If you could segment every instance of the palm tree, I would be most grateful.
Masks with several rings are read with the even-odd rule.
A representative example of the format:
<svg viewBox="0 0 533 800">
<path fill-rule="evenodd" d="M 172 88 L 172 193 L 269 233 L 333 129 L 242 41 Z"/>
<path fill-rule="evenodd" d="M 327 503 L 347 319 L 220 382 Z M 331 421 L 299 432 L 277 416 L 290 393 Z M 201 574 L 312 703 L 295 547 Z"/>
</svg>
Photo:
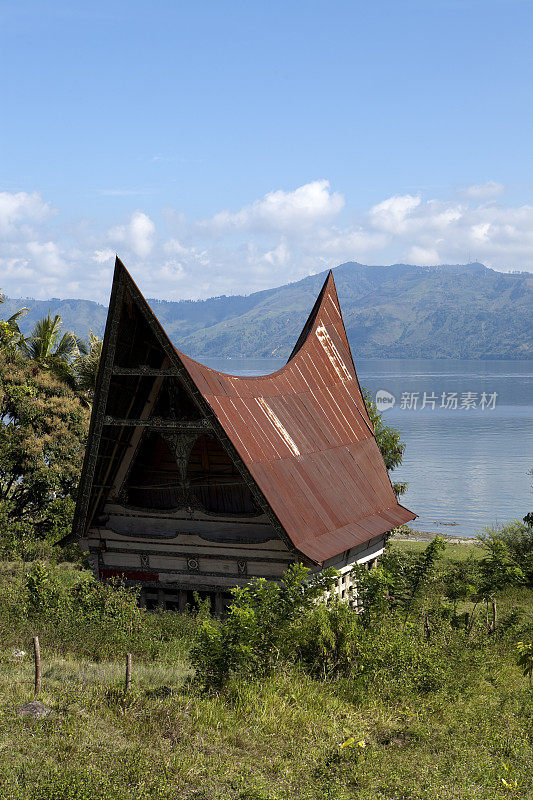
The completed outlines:
<svg viewBox="0 0 533 800">
<path fill-rule="evenodd" d="M 96 382 L 102 349 L 102 340 L 91 331 L 89 341 L 79 343 L 80 354 L 75 359 L 73 363 L 73 369 L 76 380 L 77 388 L 80 393 L 84 393 L 89 403 L 93 399 Z"/>
<path fill-rule="evenodd" d="M 26 357 L 36 362 L 42 369 L 50 371 L 58 378 L 74 389 L 76 388 L 76 381 L 73 369 L 73 364 L 84 348 L 84 343 L 69 330 L 61 334 L 61 316 L 55 315 L 52 319 L 50 311 L 48 316 L 36 322 L 29 337 L 22 339 L 20 343 L 20 348 Z"/>
</svg>

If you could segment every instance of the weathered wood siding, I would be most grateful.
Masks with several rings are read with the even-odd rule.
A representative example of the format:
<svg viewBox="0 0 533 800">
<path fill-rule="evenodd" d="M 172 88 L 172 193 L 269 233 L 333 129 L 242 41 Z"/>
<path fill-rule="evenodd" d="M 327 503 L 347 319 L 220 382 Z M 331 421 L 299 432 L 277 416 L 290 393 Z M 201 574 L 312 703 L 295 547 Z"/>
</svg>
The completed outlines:
<svg viewBox="0 0 533 800">
<path fill-rule="evenodd" d="M 163 516 L 140 510 L 132 511 L 115 504 L 108 504 L 105 509 L 107 518 L 105 525 L 91 528 L 83 544 L 89 551 L 95 576 L 103 578 L 122 574 L 128 582 L 154 586 L 158 584 L 179 588 L 205 590 L 226 590 L 236 585 L 243 585 L 252 577 L 279 578 L 295 558 L 265 517 L 249 519 L 221 518 L 214 519 L 196 512 L 193 520 L 182 513 Z"/>
<path fill-rule="evenodd" d="M 161 516 L 151 512 L 127 509 L 116 504 L 108 504 L 105 509 L 107 518 L 105 525 L 91 528 L 82 544 L 89 551 L 95 577 L 104 578 L 122 575 L 128 584 L 141 585 L 147 590 L 161 590 L 165 596 L 154 595 L 162 603 L 175 592 L 177 606 L 180 602 L 179 591 L 228 592 L 232 587 L 246 584 L 253 576 L 279 580 L 295 556 L 277 534 L 266 517 L 250 519 L 214 518 L 196 513 L 193 519 L 182 512 Z M 352 570 L 355 563 L 371 565 L 383 551 L 386 539 L 380 535 L 369 542 L 344 552 L 325 562 L 324 567 L 334 567 L 340 574 L 335 591 L 346 600 L 354 590 Z"/>
</svg>

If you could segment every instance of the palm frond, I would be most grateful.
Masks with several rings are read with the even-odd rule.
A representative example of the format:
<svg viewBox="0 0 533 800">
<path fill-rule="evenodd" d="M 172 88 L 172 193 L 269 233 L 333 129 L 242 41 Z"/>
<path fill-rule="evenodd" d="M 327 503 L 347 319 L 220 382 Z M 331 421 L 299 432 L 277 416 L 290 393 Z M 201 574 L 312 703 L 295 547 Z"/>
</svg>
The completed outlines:
<svg viewBox="0 0 533 800">
<path fill-rule="evenodd" d="M 79 355 L 79 351 L 77 339 L 71 332 L 67 331 L 63 335 L 56 343 L 53 354 L 55 358 L 63 359 L 69 362 Z"/>
<path fill-rule="evenodd" d="M 60 357 L 52 356 L 48 361 L 46 366 L 51 373 L 61 381 L 75 391 L 77 388 L 77 383 L 75 375 L 71 365 L 69 362 Z"/>
<path fill-rule="evenodd" d="M 90 343 L 91 342 L 79 337 L 75 337 L 79 353 L 81 356 L 85 356 L 90 353 L 91 345 Z M 92 330 L 91 333 L 92 335 Z"/>
<path fill-rule="evenodd" d="M 24 307 L 19 309 L 15 312 L 8 318 L 6 322 L 11 329 L 20 334 L 20 330 L 18 322 L 29 310 L 27 307 Z"/>
<path fill-rule="evenodd" d="M 77 380 L 78 390 L 87 394 L 91 399 L 94 392 L 99 366 L 102 348 L 102 340 L 94 334 L 91 329 L 89 341 L 85 344 L 89 345 L 86 354 L 81 354 L 74 360 L 73 365 L 74 372 Z"/>
<path fill-rule="evenodd" d="M 37 321 L 34 326 L 28 339 L 28 349 L 30 358 L 44 364 L 54 353 L 54 349 L 58 341 L 61 325 L 61 316 L 55 315 L 52 319 L 50 310 L 47 316 Z"/>
</svg>

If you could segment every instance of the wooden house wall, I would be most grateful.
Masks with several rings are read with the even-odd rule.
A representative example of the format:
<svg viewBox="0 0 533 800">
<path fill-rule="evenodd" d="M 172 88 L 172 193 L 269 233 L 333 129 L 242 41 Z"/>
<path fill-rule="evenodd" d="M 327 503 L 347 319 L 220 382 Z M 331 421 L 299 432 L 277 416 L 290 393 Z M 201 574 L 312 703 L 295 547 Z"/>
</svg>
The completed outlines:
<svg viewBox="0 0 533 800">
<path fill-rule="evenodd" d="M 245 585 L 253 576 L 279 580 L 287 567 L 297 559 L 279 537 L 266 518 L 242 519 L 228 518 L 212 519 L 196 514 L 194 519 L 178 514 L 161 516 L 145 511 L 132 511 L 116 504 L 107 504 L 105 525 L 91 528 L 82 544 L 88 550 L 95 576 L 101 579 L 122 576 L 129 585 L 141 585 L 146 593 L 156 592 L 160 604 L 165 605 L 167 597 L 176 594 L 175 606 L 179 606 L 179 591 L 193 591 L 227 593 L 232 587 Z M 384 549 L 385 537 L 377 537 L 368 543 L 341 554 L 325 563 L 323 567 L 333 567 L 340 573 L 335 591 L 345 600 L 355 588 L 351 570 L 355 564 L 373 565 Z"/>
<path fill-rule="evenodd" d="M 121 575 L 129 582 L 145 585 L 210 591 L 225 590 L 237 585 L 244 585 L 251 577 L 279 578 L 295 558 L 265 518 L 244 519 L 234 518 L 210 519 L 199 514 L 193 519 L 177 514 L 164 516 L 140 510 L 132 512 L 117 505 L 107 505 L 106 510 L 107 523 L 91 528 L 82 544 L 89 552 L 95 576 L 105 578 Z"/>
</svg>

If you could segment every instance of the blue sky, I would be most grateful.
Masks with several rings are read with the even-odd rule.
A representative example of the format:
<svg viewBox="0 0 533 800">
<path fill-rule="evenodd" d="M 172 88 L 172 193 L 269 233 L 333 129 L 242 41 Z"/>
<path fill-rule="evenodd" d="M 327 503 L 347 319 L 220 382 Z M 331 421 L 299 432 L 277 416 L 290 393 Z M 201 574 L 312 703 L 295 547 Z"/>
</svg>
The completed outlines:
<svg viewBox="0 0 533 800">
<path fill-rule="evenodd" d="M 10 296 L 82 296 L 105 301 L 109 291 L 113 252 L 118 251 L 148 295 L 173 299 L 249 291 L 286 282 L 348 259 L 373 264 L 403 261 L 428 264 L 478 259 L 498 269 L 533 269 L 532 61 L 533 3 L 529 0 L 376 0 L 341 2 L 224 2 L 134 2 L 28 2 L 0 3 L 1 114 L 0 137 L 0 285 Z"/>
</svg>

